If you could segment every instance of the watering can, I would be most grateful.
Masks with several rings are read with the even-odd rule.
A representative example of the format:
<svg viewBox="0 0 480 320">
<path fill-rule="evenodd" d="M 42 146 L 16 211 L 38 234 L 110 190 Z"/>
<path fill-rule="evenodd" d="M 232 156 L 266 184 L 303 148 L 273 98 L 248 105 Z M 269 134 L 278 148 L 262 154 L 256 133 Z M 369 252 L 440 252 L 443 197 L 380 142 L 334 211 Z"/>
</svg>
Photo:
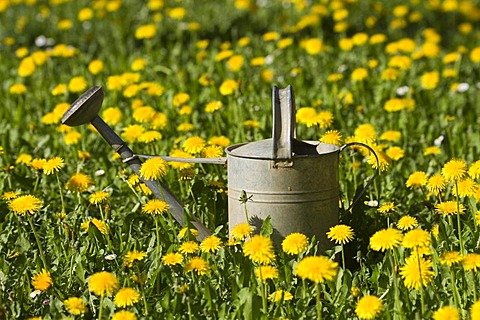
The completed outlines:
<svg viewBox="0 0 480 320">
<path fill-rule="evenodd" d="M 185 222 L 182 204 L 163 183 L 144 179 L 139 174 L 142 162 L 140 158 L 160 157 L 167 161 L 219 164 L 227 164 L 228 176 L 228 218 L 230 235 L 233 228 L 240 223 L 248 222 L 258 229 L 268 217 L 273 228 L 272 240 L 278 245 L 285 236 L 295 232 L 302 233 L 319 241 L 319 250 L 325 250 L 331 246 L 326 236 L 329 228 L 337 224 L 339 219 L 339 153 L 349 146 L 358 146 L 366 148 L 375 156 L 377 163 L 376 171 L 353 200 L 347 211 L 357 202 L 378 174 L 378 157 L 368 145 L 356 142 L 346 144 L 341 147 L 316 141 L 304 141 L 296 139 L 294 98 L 292 89 L 290 85 L 286 89 L 273 88 L 272 96 L 273 104 L 273 138 L 247 143 L 236 144 L 226 148 L 227 158 L 183 158 L 135 154 L 125 143 L 97 114 L 100 109 L 104 95 L 100 86 L 91 88 L 76 100 L 62 117 L 62 123 L 71 126 L 75 126 L 91 123 L 111 146 L 152 191 L 156 197 L 167 202 L 173 217 L 183 226 Z M 189 221 L 199 232 L 197 239 L 201 240 L 212 234 L 196 217 L 190 217 Z"/>
</svg>

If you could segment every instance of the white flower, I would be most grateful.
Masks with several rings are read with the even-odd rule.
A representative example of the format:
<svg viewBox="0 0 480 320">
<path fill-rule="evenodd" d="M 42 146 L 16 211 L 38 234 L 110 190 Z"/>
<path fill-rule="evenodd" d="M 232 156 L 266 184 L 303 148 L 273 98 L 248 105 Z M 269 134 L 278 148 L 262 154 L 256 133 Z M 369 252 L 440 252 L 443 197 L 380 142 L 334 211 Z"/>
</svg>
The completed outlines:
<svg viewBox="0 0 480 320">
<path fill-rule="evenodd" d="M 378 201 L 376 200 L 369 200 L 371 201 L 367 201 L 364 203 L 368 206 L 373 207 L 378 207 Z"/>
<path fill-rule="evenodd" d="M 462 93 L 468 90 L 469 88 L 469 84 L 467 83 L 461 83 L 459 84 L 458 85 L 456 91 L 460 93 Z"/>
<path fill-rule="evenodd" d="M 441 145 L 444 139 L 444 136 L 442 135 L 440 136 L 434 140 L 434 146 L 438 146 L 437 147 Z"/>
<path fill-rule="evenodd" d="M 399 96 L 403 96 L 408 93 L 410 89 L 409 88 L 408 86 L 403 86 L 398 88 L 397 87 L 396 94 Z"/>
<path fill-rule="evenodd" d="M 117 255 L 115 254 L 108 254 L 104 256 L 105 260 L 111 261 L 115 259 L 116 259 Z"/>
<path fill-rule="evenodd" d="M 42 293 L 42 291 L 37 289 L 30 293 L 30 298 L 34 299 L 36 296 Z"/>
</svg>

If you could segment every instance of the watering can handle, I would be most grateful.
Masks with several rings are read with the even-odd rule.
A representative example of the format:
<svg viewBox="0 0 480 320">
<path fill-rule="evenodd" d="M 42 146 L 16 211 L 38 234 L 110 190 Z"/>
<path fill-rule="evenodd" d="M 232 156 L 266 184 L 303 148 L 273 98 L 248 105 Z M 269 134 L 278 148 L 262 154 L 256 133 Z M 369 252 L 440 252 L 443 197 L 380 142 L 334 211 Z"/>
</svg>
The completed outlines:
<svg viewBox="0 0 480 320">
<path fill-rule="evenodd" d="M 293 141 L 296 135 L 295 128 L 296 123 L 295 114 L 295 106 L 292 86 L 288 85 L 285 89 L 279 89 L 278 87 L 274 86 L 272 90 L 273 128 L 272 138 L 273 142 L 272 159 L 277 160 L 284 160 L 291 161 L 293 153 Z"/>
<path fill-rule="evenodd" d="M 371 184 L 373 183 L 374 179 L 378 176 L 379 172 L 380 162 L 379 164 L 379 159 L 377 155 L 373 149 L 369 146 L 363 143 L 357 142 L 352 142 L 344 145 L 340 148 L 340 152 L 349 147 L 356 146 L 358 146 L 366 148 L 374 155 L 376 162 L 376 166 L 375 171 L 373 175 L 367 182 L 363 189 L 356 195 L 351 204 L 345 212 L 349 212 L 352 208 L 358 201 L 363 195 Z"/>
</svg>

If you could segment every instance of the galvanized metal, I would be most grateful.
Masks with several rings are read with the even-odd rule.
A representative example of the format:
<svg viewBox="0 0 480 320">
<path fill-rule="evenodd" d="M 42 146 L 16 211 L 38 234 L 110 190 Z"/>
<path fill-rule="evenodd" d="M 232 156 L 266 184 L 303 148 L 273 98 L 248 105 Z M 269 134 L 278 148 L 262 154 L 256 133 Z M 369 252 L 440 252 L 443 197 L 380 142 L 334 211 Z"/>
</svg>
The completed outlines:
<svg viewBox="0 0 480 320">
<path fill-rule="evenodd" d="M 230 232 L 238 223 L 249 222 L 259 229 L 264 220 L 269 216 L 274 230 L 272 238 L 278 246 L 286 235 L 296 232 L 300 232 L 310 237 L 315 236 L 322 250 L 331 246 L 326 236 L 326 232 L 339 221 L 339 192 L 338 169 L 339 150 L 337 146 L 310 141 L 306 142 L 317 151 L 316 155 L 296 153 L 292 158 L 293 162 L 291 166 L 278 166 L 278 161 L 235 156 L 235 151 L 244 145 L 235 145 L 227 148 L 228 160 L 228 188 L 229 228 Z M 240 201 L 244 191 L 249 199 L 245 204 Z"/>
</svg>

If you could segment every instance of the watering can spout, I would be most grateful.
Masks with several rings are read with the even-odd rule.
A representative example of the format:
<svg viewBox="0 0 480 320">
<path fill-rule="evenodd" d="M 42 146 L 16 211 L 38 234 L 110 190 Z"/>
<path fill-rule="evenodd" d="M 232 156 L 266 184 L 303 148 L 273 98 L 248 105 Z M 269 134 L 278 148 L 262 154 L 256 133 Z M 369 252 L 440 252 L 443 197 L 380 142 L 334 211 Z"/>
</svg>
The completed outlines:
<svg viewBox="0 0 480 320">
<path fill-rule="evenodd" d="M 151 180 L 143 179 L 140 174 L 140 169 L 142 162 L 139 158 L 126 144 L 98 115 L 100 109 L 102 104 L 104 95 L 103 90 L 99 87 L 95 86 L 87 91 L 75 101 L 65 113 L 62 118 L 62 123 L 71 126 L 77 126 L 90 123 L 94 126 L 101 135 L 139 177 L 158 199 L 166 201 L 169 205 L 170 212 L 175 220 L 183 226 L 186 225 L 183 206 L 182 204 L 164 184 Z M 202 240 L 212 234 L 196 217 L 190 217 L 190 222 L 198 231 L 198 239 Z"/>
</svg>

